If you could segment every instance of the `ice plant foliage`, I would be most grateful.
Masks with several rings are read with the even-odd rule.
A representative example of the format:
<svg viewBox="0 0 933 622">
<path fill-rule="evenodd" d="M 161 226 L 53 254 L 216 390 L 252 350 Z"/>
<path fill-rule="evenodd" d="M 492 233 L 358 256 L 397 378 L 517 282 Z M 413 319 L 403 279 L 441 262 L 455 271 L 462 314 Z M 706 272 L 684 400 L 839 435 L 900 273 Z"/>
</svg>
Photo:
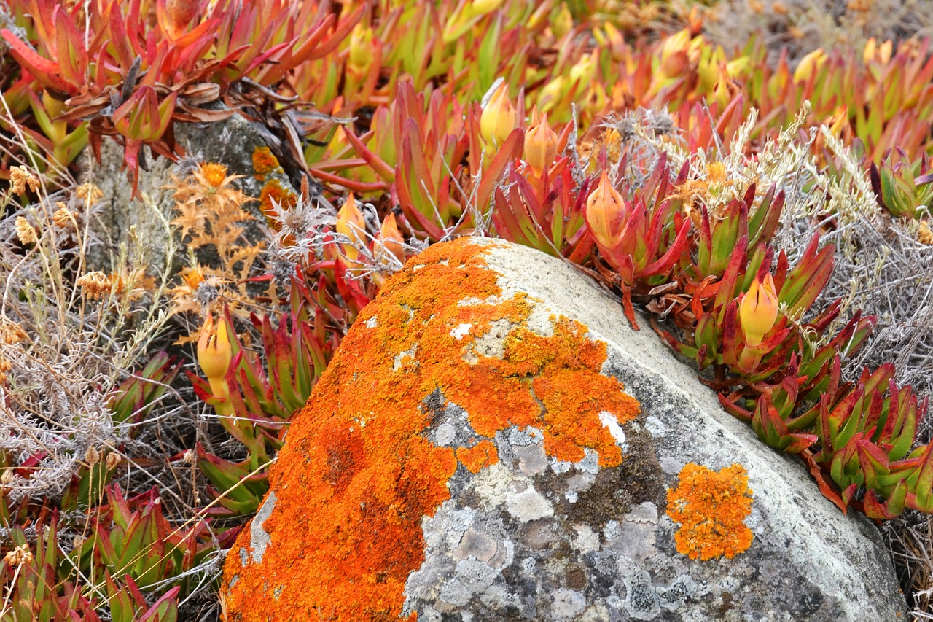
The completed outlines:
<svg viewBox="0 0 933 622">
<path fill-rule="evenodd" d="M 9 0 L 0 10 L 0 200 L 12 232 L 0 255 L 9 283 L 62 265 L 62 303 L 49 302 L 42 317 L 77 317 L 94 324 L 102 301 L 152 292 L 147 265 L 109 272 L 87 269 L 72 249 L 43 267 L 33 263 L 51 245 L 72 242 L 97 214 L 100 190 L 60 202 L 53 181 L 30 169 L 61 172 L 88 145 L 98 153 L 105 136 L 117 139 L 132 175 L 152 156 L 177 158 L 176 123 L 219 121 L 238 113 L 269 129 L 269 145 L 250 154 L 259 187 L 259 223 L 249 208 L 243 179 L 218 163 L 191 163 L 175 187 L 174 233 L 193 250 L 180 274 L 167 280 L 174 318 L 191 326 L 191 387 L 204 404 L 183 404 L 191 392 L 172 356 L 158 354 L 99 401 L 107 424 L 128 430 L 121 443 L 83 445 L 56 498 L 19 499 L 16 485 L 42 478 L 43 451 L 1 451 L 0 516 L 11 537 L 1 572 L 11 615 L 17 619 L 172 620 L 183 615 L 200 566 L 209 575 L 212 549 L 228 544 L 268 490 L 266 469 L 281 448 L 283 434 L 316 385 L 350 326 L 378 290 L 420 248 L 463 235 L 498 236 L 564 258 L 617 293 L 632 325 L 639 307 L 669 344 L 696 365 L 728 411 L 748 422 L 766 445 L 801 456 L 826 497 L 882 520 L 910 509 L 933 513 L 933 448 L 918 444 L 927 403 L 881 359 L 864 371 L 851 363 L 877 322 L 853 300 L 825 300 L 839 290 L 841 253 L 864 252 L 866 239 L 845 246 L 849 202 L 862 212 L 877 205 L 918 244 L 932 244 L 933 58 L 929 41 L 870 41 L 861 49 L 818 48 L 793 57 L 752 42 L 730 51 L 712 43 L 698 14 L 661 1 L 526 2 L 522 0 L 347 1 L 223 0 Z M 744 472 L 690 467 L 670 494 L 682 529 L 677 550 L 701 559 L 738 552 L 748 543 L 742 529 Z M 5 314 L 0 325 L 0 384 L 11 387 L 23 343 Z M 458 462 L 473 472 L 495 462 L 495 447 L 481 443 L 444 458 L 440 471 Z M 143 430 L 184 450 L 133 446 Z M 556 404 L 566 387 L 539 377 L 534 384 Z M 717 507 L 711 524 L 698 519 L 716 494 L 735 503 Z M 16 285 L 6 301 L 36 300 L 28 285 Z M 120 335 L 102 332 L 100 342 L 119 342 Z M 64 545 L 78 527 L 84 539 Z"/>
</svg>

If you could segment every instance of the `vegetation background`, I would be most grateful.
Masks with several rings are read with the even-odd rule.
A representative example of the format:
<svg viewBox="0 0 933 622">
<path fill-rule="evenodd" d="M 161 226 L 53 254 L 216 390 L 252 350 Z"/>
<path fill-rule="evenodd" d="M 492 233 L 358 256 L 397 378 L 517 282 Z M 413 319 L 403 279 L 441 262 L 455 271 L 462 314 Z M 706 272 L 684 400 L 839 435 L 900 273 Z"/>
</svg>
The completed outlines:
<svg viewBox="0 0 933 622">
<path fill-rule="evenodd" d="M 823 493 L 841 508 L 879 520 L 915 619 L 933 619 L 933 429 L 924 413 L 933 388 L 933 171 L 933 53 L 933 14 L 922 0 L 545 0 L 330 1 L 305 0 L 0 0 L 0 555 L 0 620 L 214 620 L 223 614 L 216 592 L 226 549 L 255 512 L 268 486 L 265 475 L 294 413 L 300 409 L 355 316 L 406 259 L 432 243 L 466 235 L 502 237 L 563 258 L 616 293 L 634 325 L 636 309 L 716 389 L 725 408 L 750 423 L 764 443 L 800 455 Z M 228 147 L 247 134 L 261 137 L 245 152 Z"/>
</svg>

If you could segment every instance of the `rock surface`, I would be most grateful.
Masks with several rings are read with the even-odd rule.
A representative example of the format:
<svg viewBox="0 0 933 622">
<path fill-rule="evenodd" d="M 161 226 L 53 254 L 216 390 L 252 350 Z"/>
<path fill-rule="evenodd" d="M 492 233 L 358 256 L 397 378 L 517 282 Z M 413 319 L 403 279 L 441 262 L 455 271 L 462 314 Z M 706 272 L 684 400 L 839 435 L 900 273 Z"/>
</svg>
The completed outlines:
<svg viewBox="0 0 933 622">
<path fill-rule="evenodd" d="M 174 163 L 165 157 L 152 157 L 146 147 L 148 170 L 139 169 L 138 196 L 134 198 L 132 184 L 123 165 L 123 147 L 114 140 L 106 139 L 102 142 L 101 161 L 97 163 L 89 147 L 80 155 L 77 163 L 80 183 L 92 182 L 102 190 L 104 195 L 91 223 L 93 235 L 99 241 L 88 251 L 92 268 L 107 270 L 111 263 L 108 254 L 123 245 L 142 246 L 142 263 L 152 267 L 152 273 L 160 273 L 165 265 L 169 232 L 164 224 L 174 219 L 174 191 L 169 187 Z M 229 173 L 243 176 L 235 183 L 240 190 L 254 198 L 260 195 L 262 183 L 254 177 L 252 154 L 257 148 L 266 147 L 276 139 L 262 125 L 251 122 L 237 113 L 226 120 L 212 123 L 175 123 L 176 140 L 186 155 L 200 162 L 214 162 L 226 165 Z M 247 223 L 247 237 L 253 242 L 263 235 L 251 228 L 263 221 L 258 205 L 254 202 L 246 205 L 257 218 L 253 223 Z M 177 254 L 173 259 L 176 270 L 186 255 L 180 240 L 176 240 Z M 281 174 L 277 179 L 287 191 L 295 193 Z"/>
<path fill-rule="evenodd" d="M 567 264 L 528 248 L 486 240 L 462 240 L 430 247 L 390 280 L 353 326 L 303 411 L 296 415 L 271 475 L 271 490 L 250 528 L 243 531 L 228 556 L 222 588 L 228 620 L 585 620 L 903 620 L 906 606 L 876 527 L 860 516 L 844 516 L 820 494 L 801 464 L 762 445 L 750 429 L 721 410 L 713 394 L 648 331 L 632 332 L 617 303 Z"/>
</svg>

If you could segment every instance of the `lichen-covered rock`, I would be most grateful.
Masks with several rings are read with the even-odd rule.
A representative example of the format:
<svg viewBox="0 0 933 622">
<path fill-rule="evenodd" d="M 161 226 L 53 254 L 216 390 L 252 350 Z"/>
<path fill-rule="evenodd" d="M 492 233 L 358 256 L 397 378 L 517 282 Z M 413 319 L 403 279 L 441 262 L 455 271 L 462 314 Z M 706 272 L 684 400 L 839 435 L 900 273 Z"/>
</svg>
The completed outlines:
<svg viewBox="0 0 933 622">
<path fill-rule="evenodd" d="M 386 283 L 378 298 L 362 312 L 304 409 L 295 417 L 271 475 L 271 490 L 250 528 L 243 531 L 228 556 L 222 588 L 228 620 L 595 620 L 896 620 L 907 609 L 876 528 L 862 518 L 843 515 L 821 495 L 800 464 L 761 445 L 750 430 L 720 409 L 714 395 L 649 332 L 632 332 L 618 304 L 565 263 L 527 248 L 485 240 L 461 240 L 431 247 Z"/>
</svg>

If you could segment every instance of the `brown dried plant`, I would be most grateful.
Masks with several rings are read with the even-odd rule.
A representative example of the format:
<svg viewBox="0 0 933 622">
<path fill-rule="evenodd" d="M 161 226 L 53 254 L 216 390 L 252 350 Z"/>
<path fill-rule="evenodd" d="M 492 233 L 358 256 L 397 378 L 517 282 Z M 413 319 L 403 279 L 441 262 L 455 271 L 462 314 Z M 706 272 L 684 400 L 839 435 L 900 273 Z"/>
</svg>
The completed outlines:
<svg viewBox="0 0 933 622">
<path fill-rule="evenodd" d="M 191 312 L 201 316 L 228 306 L 234 314 L 244 319 L 256 308 L 256 288 L 249 288 L 249 278 L 255 275 L 258 260 L 265 247 L 262 223 L 243 207 L 252 200 L 232 184 L 239 176 L 227 174 L 226 166 L 214 163 L 202 163 L 193 167 L 189 174 L 173 178 L 177 215 L 171 223 L 189 249 L 188 266 L 182 269 L 179 282 L 171 291 L 173 301 L 172 312 L 176 314 Z"/>
<path fill-rule="evenodd" d="M 148 274 L 142 258 L 142 244 L 133 237 L 112 254 L 109 270 L 90 270 L 87 251 L 94 244 L 89 225 L 102 193 L 92 185 L 76 186 L 65 177 L 54 181 L 71 189 L 52 191 L 52 179 L 40 170 L 53 170 L 23 141 L 17 148 L 34 162 L 21 162 L 17 174 L 19 183 L 0 193 L 0 204 L 6 214 L 0 222 L 0 361 L 0 449 L 17 465 L 29 460 L 35 467 L 28 476 L 6 471 L 11 500 L 56 496 L 68 485 L 91 449 L 108 447 L 112 452 L 126 449 L 132 425 L 114 422 L 108 401 L 130 372 L 148 357 L 169 316 L 160 302 L 165 292 L 161 286 L 168 274 L 168 263 L 160 274 Z"/>
</svg>

